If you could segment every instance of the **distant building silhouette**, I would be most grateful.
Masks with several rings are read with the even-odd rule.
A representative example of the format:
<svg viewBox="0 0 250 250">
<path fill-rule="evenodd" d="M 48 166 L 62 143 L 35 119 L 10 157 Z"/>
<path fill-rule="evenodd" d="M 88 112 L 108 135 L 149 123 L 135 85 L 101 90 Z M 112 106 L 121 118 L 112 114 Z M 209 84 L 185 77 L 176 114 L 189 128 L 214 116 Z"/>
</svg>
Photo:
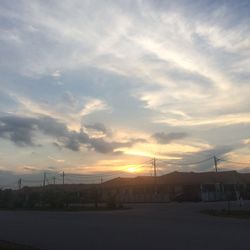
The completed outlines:
<svg viewBox="0 0 250 250">
<path fill-rule="evenodd" d="M 82 204 L 93 203 L 97 207 L 99 203 L 119 204 L 129 202 L 159 202 L 182 201 L 212 201 L 246 199 L 250 199 L 250 174 L 245 174 L 234 171 L 225 171 L 221 172 L 204 172 L 200 173 L 190 172 L 174 172 L 160 176 L 155 177 L 151 176 L 143 176 L 132 178 L 117 178 L 98 184 L 54 184 L 43 187 L 23 187 L 22 189 L 13 191 L 17 194 L 20 194 L 27 206 L 37 206 L 37 204 L 49 204 L 53 207 L 69 206 L 67 204 Z"/>
</svg>

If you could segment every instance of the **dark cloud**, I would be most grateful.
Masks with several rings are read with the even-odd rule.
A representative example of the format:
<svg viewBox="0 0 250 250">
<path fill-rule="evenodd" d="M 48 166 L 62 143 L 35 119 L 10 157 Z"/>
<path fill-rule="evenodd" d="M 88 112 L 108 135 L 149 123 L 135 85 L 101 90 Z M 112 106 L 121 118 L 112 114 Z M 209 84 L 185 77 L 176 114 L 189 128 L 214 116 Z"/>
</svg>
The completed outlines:
<svg viewBox="0 0 250 250">
<path fill-rule="evenodd" d="M 122 146 L 122 144 L 114 142 L 112 142 L 110 143 L 98 138 L 99 139 L 92 139 L 92 142 L 90 146 L 94 148 L 95 148 L 96 151 L 102 153 L 108 153 L 113 152 L 115 148 Z"/>
<path fill-rule="evenodd" d="M 169 133 L 167 134 L 163 132 L 158 132 L 160 133 L 156 133 L 152 136 L 158 143 L 163 144 L 168 144 L 175 140 L 183 139 L 183 138 L 187 137 L 187 133 L 183 132 L 175 132 Z"/>
<path fill-rule="evenodd" d="M 98 152 L 103 153 L 107 153 L 114 152 L 115 149 L 125 147 L 130 147 L 137 143 L 144 142 L 146 142 L 146 140 L 138 138 L 139 139 L 133 139 L 126 142 L 107 142 L 104 140 L 100 138 L 93 138 L 95 139 L 91 139 L 91 143 L 90 145 Z"/>
<path fill-rule="evenodd" d="M 60 148 L 67 148 L 73 151 L 79 151 L 81 146 L 84 145 L 93 150 L 100 153 L 112 153 L 116 149 L 122 147 L 129 147 L 138 142 L 142 142 L 142 139 L 137 139 L 129 140 L 126 142 L 108 142 L 101 138 L 90 138 L 89 135 L 82 130 L 78 132 L 74 131 L 70 131 L 65 124 L 58 121 L 50 117 L 44 116 L 35 118 L 31 118 L 16 116 L 5 116 L 0 118 L 0 137 L 2 138 L 11 140 L 14 143 L 19 146 L 32 146 L 37 145 L 34 141 L 36 132 L 40 131 L 44 134 L 56 139 L 56 141 L 52 143 Z M 105 127 L 99 126 L 95 126 L 99 128 L 103 128 Z"/>
<path fill-rule="evenodd" d="M 6 116 L 0 118 L 0 137 L 11 140 L 13 142 L 17 145 L 20 146 L 34 145 L 32 138 L 33 138 L 33 133 L 35 129 L 35 122 L 36 120 L 32 118 L 26 118 L 24 119 L 20 117 L 12 116 Z"/>
<path fill-rule="evenodd" d="M 111 133 L 111 131 L 102 123 L 98 122 L 98 123 L 91 124 L 87 124 L 83 125 L 88 129 L 92 129 L 95 130 L 99 132 L 101 132 L 106 135 L 110 135 Z"/>
</svg>

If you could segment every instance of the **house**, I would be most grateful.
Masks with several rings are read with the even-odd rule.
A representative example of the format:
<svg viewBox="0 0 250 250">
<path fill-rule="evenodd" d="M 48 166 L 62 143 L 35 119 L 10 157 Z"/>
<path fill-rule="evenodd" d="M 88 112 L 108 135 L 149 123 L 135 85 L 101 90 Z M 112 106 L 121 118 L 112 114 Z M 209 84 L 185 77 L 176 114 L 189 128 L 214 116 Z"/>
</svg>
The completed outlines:
<svg viewBox="0 0 250 250">
<path fill-rule="evenodd" d="M 104 201 L 111 196 L 115 196 L 121 202 L 166 202 L 170 201 L 168 192 L 157 193 L 156 187 L 157 181 L 155 177 L 149 176 L 141 176 L 133 178 L 121 178 L 119 177 L 108 181 L 101 184 L 102 193 Z"/>
<path fill-rule="evenodd" d="M 165 185 L 169 185 L 171 187 L 170 190 L 174 191 L 172 194 L 172 199 L 189 200 L 196 201 L 200 200 L 205 201 L 213 201 L 222 200 L 235 199 L 240 196 L 240 195 L 245 188 L 245 182 L 241 175 L 235 171 L 225 171 L 221 172 L 203 172 L 199 173 L 189 172 L 174 172 L 160 177 Z"/>
<path fill-rule="evenodd" d="M 207 201 L 232 200 L 238 199 L 241 196 L 245 196 L 245 194 L 247 183 L 246 179 L 243 174 L 240 174 L 235 171 L 211 172 L 203 172 L 199 173 L 195 172 L 179 172 L 175 171 L 158 177 L 146 176 L 131 178 L 116 178 L 108 181 L 102 184 L 102 190 L 103 198 L 105 199 L 110 196 L 119 197 L 120 202 L 157 202 L 180 201 Z M 250 184 L 250 177 L 248 182 Z M 249 192 L 250 190 L 250 185 L 249 186 Z"/>
<path fill-rule="evenodd" d="M 22 190 L 26 195 L 27 197 L 33 195 L 34 193 L 49 192 L 57 194 L 63 193 L 68 194 L 71 199 L 82 203 L 95 202 L 106 202 L 110 200 L 115 200 L 122 203 L 133 202 L 158 202 L 181 201 L 208 201 L 231 200 L 235 200 L 240 198 L 249 199 L 250 197 L 250 174 L 240 173 L 233 171 L 211 172 L 180 172 L 177 171 L 156 177 L 150 176 L 141 176 L 133 178 L 122 178 L 120 177 L 109 180 L 100 184 L 81 184 L 49 185 L 44 188 L 43 187 L 23 188 Z"/>
<path fill-rule="evenodd" d="M 240 173 L 241 177 L 244 181 L 245 185 L 245 191 L 243 197 L 243 198 L 250 199 L 250 173 Z"/>
</svg>

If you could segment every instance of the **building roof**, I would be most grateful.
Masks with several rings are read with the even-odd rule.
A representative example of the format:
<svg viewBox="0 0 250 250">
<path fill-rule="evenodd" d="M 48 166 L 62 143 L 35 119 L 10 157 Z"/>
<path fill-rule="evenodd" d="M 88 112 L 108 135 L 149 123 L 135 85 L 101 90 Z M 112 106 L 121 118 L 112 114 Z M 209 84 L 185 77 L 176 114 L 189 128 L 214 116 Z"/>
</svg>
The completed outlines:
<svg viewBox="0 0 250 250">
<path fill-rule="evenodd" d="M 231 184 L 246 184 L 247 180 L 250 184 L 250 173 L 246 177 L 242 177 L 247 174 L 240 174 L 235 171 L 211 172 L 180 172 L 177 171 L 170 173 L 157 177 L 157 183 L 161 185 L 189 185 L 212 184 L 216 183 Z M 154 184 L 155 178 L 151 176 L 140 176 L 142 177 L 128 178 L 129 177 L 123 178 L 119 177 L 105 182 L 102 185 L 105 187 L 131 186 L 140 185 L 149 185 Z"/>
<path fill-rule="evenodd" d="M 112 179 L 103 183 L 102 186 L 105 187 L 125 186 L 136 185 L 145 185 L 152 184 L 154 180 L 154 177 L 150 176 L 139 176 L 137 177 L 132 178 L 126 177 L 120 177 Z"/>
<path fill-rule="evenodd" d="M 216 183 L 231 184 L 250 184 L 250 173 L 239 173 L 236 171 L 224 171 L 216 173 L 217 172 L 180 172 L 176 171 L 160 176 L 156 176 L 157 184 L 162 185 L 189 185 L 212 184 Z M 155 178 L 152 176 L 139 176 L 134 178 L 124 177 L 120 177 L 109 180 L 101 184 L 69 184 L 61 185 L 63 184 L 50 185 L 46 186 L 46 190 L 58 190 L 73 191 L 90 190 L 96 187 L 108 188 L 140 186 L 153 185 L 155 182 Z M 42 190 L 42 187 L 25 187 L 24 189 L 36 191 Z"/>
<path fill-rule="evenodd" d="M 239 184 L 243 184 L 244 182 L 241 175 L 235 171 L 231 171 L 215 172 L 199 172 L 201 173 L 193 172 L 176 172 L 178 171 L 161 176 L 160 179 L 160 183 L 163 184 L 192 184 L 194 185 L 215 183 L 232 184 L 238 183 Z"/>
</svg>

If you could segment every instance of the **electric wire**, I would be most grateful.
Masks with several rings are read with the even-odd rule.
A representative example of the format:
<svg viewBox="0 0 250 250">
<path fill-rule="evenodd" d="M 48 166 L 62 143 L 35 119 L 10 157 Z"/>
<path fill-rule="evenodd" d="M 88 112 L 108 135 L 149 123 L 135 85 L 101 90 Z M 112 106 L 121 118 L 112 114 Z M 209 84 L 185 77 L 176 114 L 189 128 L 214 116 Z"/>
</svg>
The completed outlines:
<svg viewBox="0 0 250 250">
<path fill-rule="evenodd" d="M 218 158 L 219 161 L 227 162 L 235 164 L 246 165 L 250 165 L 250 163 L 242 162 L 233 161 L 224 159 Z"/>
<path fill-rule="evenodd" d="M 191 162 L 187 163 L 183 162 L 172 162 L 165 160 L 157 159 L 157 161 L 163 162 L 170 165 L 194 165 L 202 163 L 210 160 L 214 158 L 212 157 L 208 157 L 210 158 L 207 158 L 203 160 L 195 162 Z"/>
</svg>

